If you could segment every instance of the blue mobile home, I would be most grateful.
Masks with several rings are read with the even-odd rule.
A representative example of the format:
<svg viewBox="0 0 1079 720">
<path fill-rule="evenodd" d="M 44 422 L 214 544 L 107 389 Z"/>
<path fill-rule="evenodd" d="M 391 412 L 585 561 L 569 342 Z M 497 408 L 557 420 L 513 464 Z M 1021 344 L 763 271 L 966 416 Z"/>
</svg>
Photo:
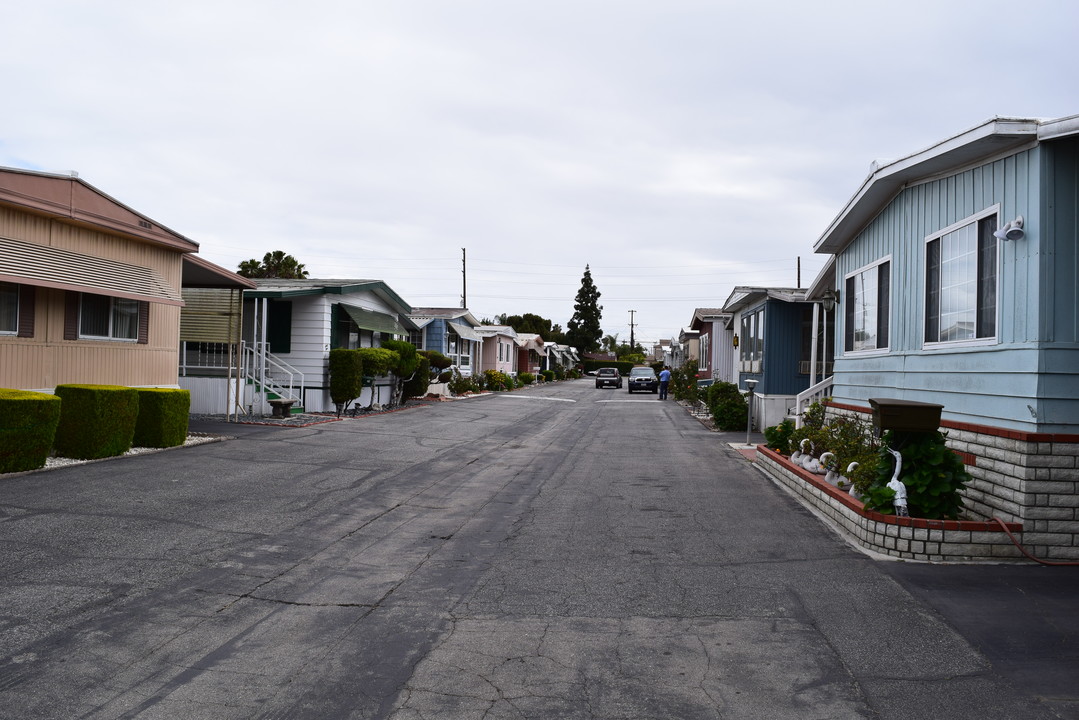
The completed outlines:
<svg viewBox="0 0 1079 720">
<path fill-rule="evenodd" d="M 730 317 L 735 380 L 742 390 L 748 389 L 747 380 L 756 380 L 754 408 L 755 425 L 762 428 L 777 424 L 787 416 L 796 396 L 810 386 L 812 370 L 810 360 L 815 347 L 814 336 L 824 326 L 814 321 L 815 303 L 806 301 L 806 291 L 802 289 L 750 287 L 735 287 L 721 311 Z"/>
<path fill-rule="evenodd" d="M 966 502 L 975 515 L 1024 522 L 1025 538 L 1036 537 L 1042 555 L 1079 557 L 1077 470 L 1079 462 L 1079 298 L 1077 291 L 1079 220 L 1079 120 L 1078 116 L 1054 120 L 995 118 L 902 159 L 872 166 L 870 175 L 817 242 L 814 250 L 834 256 L 808 294 L 811 299 L 827 293 L 838 296 L 834 375 L 828 390 L 837 411 L 867 412 L 869 398 L 887 397 L 943 404 L 943 424 L 955 449 L 961 451 L 975 479 Z"/>
</svg>

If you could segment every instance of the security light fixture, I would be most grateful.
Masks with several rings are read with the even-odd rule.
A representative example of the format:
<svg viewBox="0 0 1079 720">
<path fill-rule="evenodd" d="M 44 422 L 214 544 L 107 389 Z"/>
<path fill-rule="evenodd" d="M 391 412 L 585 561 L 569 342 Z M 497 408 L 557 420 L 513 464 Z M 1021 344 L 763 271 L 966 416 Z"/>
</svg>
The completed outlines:
<svg viewBox="0 0 1079 720">
<path fill-rule="evenodd" d="M 1011 241 L 1021 240 L 1025 237 L 1024 224 L 1024 219 L 1022 215 L 1018 215 L 1015 220 L 1011 221 L 993 233 L 995 237 L 1002 240 Z"/>
</svg>

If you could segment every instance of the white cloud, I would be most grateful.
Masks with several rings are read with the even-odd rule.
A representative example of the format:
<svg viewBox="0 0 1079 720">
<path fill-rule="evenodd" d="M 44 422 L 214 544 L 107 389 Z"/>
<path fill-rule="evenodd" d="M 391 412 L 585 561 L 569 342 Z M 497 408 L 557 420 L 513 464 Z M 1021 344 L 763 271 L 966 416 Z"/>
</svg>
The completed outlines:
<svg viewBox="0 0 1079 720">
<path fill-rule="evenodd" d="M 648 336 L 669 336 L 690 319 L 694 307 L 720 305 L 735 284 L 793 285 L 798 255 L 806 284 L 824 260 L 811 256 L 812 243 L 865 177 L 873 158 L 902 156 L 996 114 L 1060 116 L 1079 112 L 1070 47 L 1079 7 L 1065 0 L 1034 0 L 1021 14 L 1002 0 L 943 3 L 914 0 L 902 8 L 852 1 L 842 3 L 559 0 L 534 5 L 477 0 L 382 3 L 330 0 L 151 3 L 134 0 L 39 0 L 6 8 L 0 69 L 10 110 L 0 121 L 0 164 L 62 172 L 72 170 L 121 201 L 201 243 L 204 256 L 227 267 L 275 248 L 292 252 L 317 275 L 381 277 L 416 305 L 455 304 L 460 293 L 460 248 L 468 247 L 470 303 L 478 314 L 537 312 L 565 325 L 585 263 L 591 263 L 605 306 L 605 330 L 628 336 L 629 308 Z M 1008 52 L 998 41 L 1008 31 Z"/>
</svg>

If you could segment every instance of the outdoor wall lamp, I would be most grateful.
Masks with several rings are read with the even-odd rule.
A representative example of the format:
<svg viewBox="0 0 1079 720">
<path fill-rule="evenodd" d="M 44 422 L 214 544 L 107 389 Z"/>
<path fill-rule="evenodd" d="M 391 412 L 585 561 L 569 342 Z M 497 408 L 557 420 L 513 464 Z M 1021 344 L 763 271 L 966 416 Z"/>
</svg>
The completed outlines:
<svg viewBox="0 0 1079 720">
<path fill-rule="evenodd" d="M 734 334 L 733 337 L 733 345 L 734 349 L 739 347 L 739 338 L 738 334 Z"/>
<path fill-rule="evenodd" d="M 1003 240 L 1022 240 L 1025 236 L 1025 232 L 1023 228 L 1024 224 L 1024 218 L 1020 214 L 1015 220 L 1011 221 L 993 233 L 996 238 Z"/>
<path fill-rule="evenodd" d="M 839 293 L 829 287 L 822 295 L 821 301 L 825 311 L 830 312 L 834 309 L 839 298 Z"/>
</svg>

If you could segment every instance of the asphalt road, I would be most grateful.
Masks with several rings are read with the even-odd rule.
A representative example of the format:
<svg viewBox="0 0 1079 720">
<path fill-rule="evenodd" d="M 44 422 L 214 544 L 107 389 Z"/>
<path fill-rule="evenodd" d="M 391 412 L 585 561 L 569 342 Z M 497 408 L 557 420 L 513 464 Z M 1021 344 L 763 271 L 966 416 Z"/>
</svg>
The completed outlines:
<svg viewBox="0 0 1079 720">
<path fill-rule="evenodd" d="M 237 436 L 224 442 L 0 479 L 0 718 L 438 718 L 1079 718 L 1075 568 L 927 566 L 874 560 L 858 552 L 674 402 L 595 387 L 585 380 L 301 428 L 219 425 L 203 428 Z"/>
</svg>

